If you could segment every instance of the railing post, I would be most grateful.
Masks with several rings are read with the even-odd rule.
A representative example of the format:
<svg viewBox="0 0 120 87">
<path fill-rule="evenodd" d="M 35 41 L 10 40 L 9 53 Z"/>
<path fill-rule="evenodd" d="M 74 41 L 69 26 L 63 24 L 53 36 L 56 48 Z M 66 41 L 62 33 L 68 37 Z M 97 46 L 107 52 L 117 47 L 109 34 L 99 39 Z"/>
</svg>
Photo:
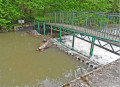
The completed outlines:
<svg viewBox="0 0 120 87">
<path fill-rule="evenodd" d="M 45 34 L 45 22 L 43 23 L 44 29 L 44 36 Z"/>
<path fill-rule="evenodd" d="M 52 24 L 51 26 L 51 37 L 52 35 Z"/>
<path fill-rule="evenodd" d="M 73 36 L 72 47 L 72 51 L 74 49 L 74 45 L 75 37 L 75 32 L 73 32 Z"/>
<path fill-rule="evenodd" d="M 35 19 L 34 21 L 34 31 L 35 29 Z"/>
<path fill-rule="evenodd" d="M 48 13 L 49 15 L 49 24 L 50 22 L 50 13 Z"/>
<path fill-rule="evenodd" d="M 100 30 L 101 28 L 103 19 L 103 15 L 102 13 L 100 25 Z"/>
<path fill-rule="evenodd" d="M 55 13 L 55 24 L 56 22 L 56 11 Z"/>
<path fill-rule="evenodd" d="M 92 37 L 91 48 L 90 49 L 90 53 L 89 57 L 91 57 L 93 54 L 94 45 L 95 41 L 95 37 Z"/>
<path fill-rule="evenodd" d="M 86 26 L 85 33 L 88 27 L 88 12 L 87 14 L 86 22 Z"/>
<path fill-rule="evenodd" d="M 104 38 L 105 37 L 105 33 L 106 34 L 109 22 L 109 14 L 108 17 L 106 27 L 104 34 Z"/>
<path fill-rule="evenodd" d="M 61 12 L 59 12 L 60 20 L 59 18 L 59 23 L 61 23 Z"/>
<path fill-rule="evenodd" d="M 66 12 L 66 24 L 68 24 L 68 12 Z"/>
<path fill-rule="evenodd" d="M 72 26 L 74 22 L 74 11 L 72 15 L 73 16 L 72 21 Z"/>
<path fill-rule="evenodd" d="M 64 12 L 62 12 L 62 24 L 63 24 Z"/>
<path fill-rule="evenodd" d="M 39 22 L 38 23 L 38 33 L 40 33 L 40 29 Z"/>
<path fill-rule="evenodd" d="M 60 27 L 60 44 L 61 42 L 61 41 L 62 29 Z"/>
</svg>

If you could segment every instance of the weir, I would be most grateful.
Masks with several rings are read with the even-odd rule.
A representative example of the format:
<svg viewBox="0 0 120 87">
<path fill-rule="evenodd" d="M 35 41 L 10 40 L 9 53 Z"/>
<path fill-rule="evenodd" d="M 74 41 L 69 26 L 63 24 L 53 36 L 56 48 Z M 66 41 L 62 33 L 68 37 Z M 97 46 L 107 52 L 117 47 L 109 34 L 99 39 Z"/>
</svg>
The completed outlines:
<svg viewBox="0 0 120 87">
<path fill-rule="evenodd" d="M 85 12 L 53 12 L 49 13 L 46 13 L 45 15 L 49 20 L 44 22 L 34 21 L 34 29 L 36 29 L 39 31 L 41 29 L 38 27 L 36 28 L 35 25 L 39 26 L 39 23 L 43 25 L 44 27 L 43 26 L 44 35 L 47 33 L 45 33 L 48 29 L 52 37 L 54 35 L 53 31 L 57 31 L 58 34 L 59 32 L 59 39 L 57 39 L 56 43 L 58 43 L 62 46 L 83 55 L 88 58 L 92 58 L 94 50 L 95 45 L 96 46 L 106 50 L 119 56 L 120 58 L 120 14 L 114 13 L 116 14 L 110 13 L 103 13 Z M 118 60 L 108 64 L 105 66 L 101 67 L 96 70 L 92 71 L 91 72 L 80 77 L 70 82 L 65 84 L 62 86 L 60 87 L 76 87 L 80 86 L 82 87 L 83 85 L 86 87 L 93 86 L 108 85 L 112 86 L 111 85 L 107 83 L 112 83 L 112 85 L 117 85 L 118 85 L 118 83 L 119 79 L 116 79 L 116 76 L 119 76 L 118 66 L 119 64 L 119 57 Z M 79 39 L 81 40 L 83 40 L 86 42 L 90 43 L 90 46 L 89 55 L 83 53 L 78 50 L 75 49 L 76 46 L 75 41 Z M 67 36 L 67 35 L 71 35 L 72 36 L 71 45 L 69 46 L 64 43 L 64 35 Z M 87 58 L 81 59 L 81 57 L 76 57 L 77 59 L 83 61 L 84 63 L 84 59 L 86 59 Z M 103 82 L 99 83 L 99 80 L 104 80 L 102 79 L 106 79 L 106 81 L 101 81 Z M 68 55 L 70 53 L 67 51 Z M 89 63 L 85 62 L 87 66 L 87 64 Z M 114 80 L 116 83 L 114 84 Z M 70 54 L 71 56 L 72 54 L 72 53 Z M 77 39 L 75 38 L 79 38 Z M 104 57 L 106 57 L 105 55 Z M 92 66 L 91 64 L 90 66 Z M 102 72 L 102 76 L 101 74 Z M 115 56 L 114 57 L 115 59 Z M 99 65 L 99 62 L 98 63 Z M 114 74 L 115 73 L 117 74 Z M 111 77 L 112 76 L 114 77 Z"/>
</svg>

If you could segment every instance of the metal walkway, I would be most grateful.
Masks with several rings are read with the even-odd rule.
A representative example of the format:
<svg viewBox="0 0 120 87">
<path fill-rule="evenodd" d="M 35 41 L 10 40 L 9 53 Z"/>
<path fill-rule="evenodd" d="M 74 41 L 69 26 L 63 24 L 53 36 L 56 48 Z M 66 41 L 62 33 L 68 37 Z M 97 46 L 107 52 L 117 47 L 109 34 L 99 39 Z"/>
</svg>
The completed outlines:
<svg viewBox="0 0 120 87">
<path fill-rule="evenodd" d="M 66 24 L 54 23 L 50 23 L 50 24 L 58 26 L 67 28 L 73 30 L 80 32 L 86 33 L 92 35 L 100 37 L 108 38 L 108 39 L 120 41 L 120 35 L 119 37 L 120 33 L 119 31 L 118 35 L 115 35 L 111 34 L 98 31 L 97 31 L 90 29 L 86 29 L 83 27 L 71 25 Z"/>
<path fill-rule="evenodd" d="M 58 26 L 67 28 L 75 30 L 89 34 L 97 36 L 106 38 L 114 40 L 120 41 L 120 14 L 118 13 L 108 13 L 110 14 L 102 13 L 86 12 L 53 12 L 51 13 L 46 13 L 45 17 L 50 19 L 48 20 L 50 21 L 46 21 L 49 23 L 53 23 L 53 25 L 58 25 Z"/>
<path fill-rule="evenodd" d="M 61 35 L 62 37 L 62 32 L 66 32 L 73 35 L 72 47 L 70 49 L 77 51 L 74 48 L 74 38 L 76 37 L 86 41 L 92 44 L 91 45 L 90 53 L 89 57 L 91 57 L 93 54 L 94 45 L 96 45 L 100 47 L 118 55 L 120 55 L 120 14 L 118 13 L 103 13 L 85 12 L 53 12 L 51 13 L 46 13 L 45 16 L 49 20 L 45 22 L 40 22 L 36 21 L 38 25 L 38 31 L 40 31 L 39 23 L 43 23 L 44 35 L 45 33 L 45 26 L 48 25 L 49 25 L 49 29 L 51 29 L 51 34 L 52 36 L 52 31 L 55 29 L 59 31 L 60 33 L 60 41 L 62 44 Z M 80 37 L 77 37 L 77 34 L 80 34 Z M 110 47 L 111 48 L 106 47 L 108 44 Z M 103 40 L 106 43 L 102 44 Z M 97 41 L 99 43 L 96 43 L 96 39 Z M 115 49 L 116 47 L 118 48 L 117 50 Z"/>
</svg>

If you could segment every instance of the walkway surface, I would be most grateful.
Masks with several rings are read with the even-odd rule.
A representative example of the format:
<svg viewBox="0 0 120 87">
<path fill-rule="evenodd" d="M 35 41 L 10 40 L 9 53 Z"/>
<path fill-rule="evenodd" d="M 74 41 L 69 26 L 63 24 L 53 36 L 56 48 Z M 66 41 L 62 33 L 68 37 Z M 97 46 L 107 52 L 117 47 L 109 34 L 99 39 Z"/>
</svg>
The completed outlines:
<svg viewBox="0 0 120 87">
<path fill-rule="evenodd" d="M 55 23 L 51 23 L 49 24 L 55 25 L 60 27 L 64 27 L 69 29 L 74 30 L 85 33 L 95 36 L 100 37 L 108 38 L 108 39 L 120 41 L 120 36 L 118 36 L 102 33 L 104 32 L 99 32 L 95 30 L 91 29 L 87 29 L 82 27 L 71 25 L 65 24 Z M 119 46 L 120 46 L 120 44 L 116 42 L 112 42 L 110 41 L 108 42 Z M 107 41 L 108 41 L 108 40 L 107 39 Z"/>
<path fill-rule="evenodd" d="M 118 60 L 117 60 L 105 66 L 98 68 L 98 69 L 87 74 L 82 76 L 82 77 L 77 78 L 79 79 L 74 80 L 69 83 L 64 85 L 63 87 L 120 87 L 120 59 Z"/>
</svg>

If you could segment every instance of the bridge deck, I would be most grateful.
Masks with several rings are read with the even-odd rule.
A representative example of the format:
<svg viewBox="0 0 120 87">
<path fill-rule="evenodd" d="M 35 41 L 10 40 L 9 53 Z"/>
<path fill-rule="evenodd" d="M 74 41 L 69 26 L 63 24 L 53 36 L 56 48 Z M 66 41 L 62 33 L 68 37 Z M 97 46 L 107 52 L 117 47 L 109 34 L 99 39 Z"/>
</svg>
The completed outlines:
<svg viewBox="0 0 120 87">
<path fill-rule="evenodd" d="M 89 29 L 77 26 L 65 24 L 55 23 L 51 23 L 49 24 L 56 25 L 57 26 L 66 28 L 77 31 L 89 34 L 94 36 L 101 37 L 113 40 L 120 41 L 120 36 L 113 35 L 104 33 L 105 32 L 94 31 L 93 29 Z M 120 43 L 114 42 L 113 44 L 120 46 Z M 107 42 L 111 43 L 113 42 L 109 41 Z"/>
</svg>

